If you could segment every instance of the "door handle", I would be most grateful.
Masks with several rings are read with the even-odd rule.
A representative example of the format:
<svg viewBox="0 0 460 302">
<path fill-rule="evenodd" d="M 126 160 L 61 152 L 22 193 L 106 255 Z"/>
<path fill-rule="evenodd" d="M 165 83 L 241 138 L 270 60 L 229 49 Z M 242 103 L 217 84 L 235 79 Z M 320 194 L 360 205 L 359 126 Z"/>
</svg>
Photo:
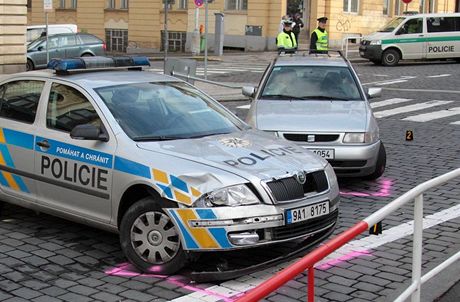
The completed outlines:
<svg viewBox="0 0 460 302">
<path fill-rule="evenodd" d="M 420 34 L 419 37 L 424 37 L 424 35 L 422 34 Z"/>
<path fill-rule="evenodd" d="M 50 145 L 47 140 L 42 140 L 44 141 L 40 141 L 36 143 L 39 147 L 44 148 L 50 148 Z"/>
</svg>

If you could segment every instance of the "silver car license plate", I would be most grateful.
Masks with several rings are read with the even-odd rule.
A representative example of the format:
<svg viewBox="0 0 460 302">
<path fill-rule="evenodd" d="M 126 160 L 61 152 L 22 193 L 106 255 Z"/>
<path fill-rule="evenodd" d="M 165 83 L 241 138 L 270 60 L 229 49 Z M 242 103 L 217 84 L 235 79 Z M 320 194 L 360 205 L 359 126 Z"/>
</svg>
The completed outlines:
<svg viewBox="0 0 460 302">
<path fill-rule="evenodd" d="M 289 224 L 304 221 L 311 218 L 318 217 L 324 215 L 329 214 L 329 201 L 323 202 L 307 206 L 294 209 L 286 210 L 286 223 Z"/>
<path fill-rule="evenodd" d="M 333 159 L 335 158 L 335 154 L 334 149 L 311 149 L 309 148 L 307 149 L 318 155 L 326 159 Z"/>
</svg>

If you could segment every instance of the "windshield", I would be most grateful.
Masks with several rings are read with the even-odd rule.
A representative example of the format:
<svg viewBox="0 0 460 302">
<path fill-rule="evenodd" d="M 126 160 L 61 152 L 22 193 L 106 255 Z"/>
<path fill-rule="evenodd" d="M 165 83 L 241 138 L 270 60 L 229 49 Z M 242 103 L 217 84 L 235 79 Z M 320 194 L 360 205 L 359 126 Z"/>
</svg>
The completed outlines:
<svg viewBox="0 0 460 302">
<path fill-rule="evenodd" d="M 38 39 L 37 39 L 30 43 L 27 47 L 27 49 L 34 49 L 38 47 L 39 45 L 43 43 L 43 45 L 40 45 L 46 47 L 46 40 L 44 38 L 40 38 Z"/>
<path fill-rule="evenodd" d="M 380 32 L 393 32 L 395 28 L 396 28 L 407 18 L 402 17 L 398 17 L 393 19 L 382 28 L 379 30 L 377 31 Z"/>
<path fill-rule="evenodd" d="M 139 83 L 106 87 L 95 89 L 114 116 L 119 124 L 129 137 L 136 141 L 148 141 L 178 139 L 195 138 L 212 135 L 231 133 L 245 128 L 244 123 L 230 113 L 219 104 L 206 96 L 188 84 L 179 82 L 159 82 L 155 83 Z"/>
<path fill-rule="evenodd" d="M 321 66 L 278 66 L 274 67 L 267 82 L 262 91 L 261 98 L 270 99 L 303 100 L 362 100 L 357 84 L 350 71 L 347 67 Z"/>
</svg>

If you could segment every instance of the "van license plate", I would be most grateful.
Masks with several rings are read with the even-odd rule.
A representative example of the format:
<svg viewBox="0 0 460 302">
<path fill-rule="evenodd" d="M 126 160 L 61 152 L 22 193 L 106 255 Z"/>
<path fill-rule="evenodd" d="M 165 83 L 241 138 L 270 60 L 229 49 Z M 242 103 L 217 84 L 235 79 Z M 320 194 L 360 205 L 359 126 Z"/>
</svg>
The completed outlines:
<svg viewBox="0 0 460 302">
<path fill-rule="evenodd" d="M 319 203 L 299 208 L 288 210 L 286 212 L 286 223 L 289 224 L 304 221 L 311 218 L 318 217 L 324 215 L 329 214 L 329 201 Z"/>
</svg>

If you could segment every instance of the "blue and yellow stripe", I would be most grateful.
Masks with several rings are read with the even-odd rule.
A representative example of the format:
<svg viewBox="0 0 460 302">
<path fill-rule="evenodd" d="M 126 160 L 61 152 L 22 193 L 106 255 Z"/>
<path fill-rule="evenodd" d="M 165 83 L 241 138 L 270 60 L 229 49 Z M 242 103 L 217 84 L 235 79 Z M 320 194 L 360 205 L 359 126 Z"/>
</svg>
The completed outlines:
<svg viewBox="0 0 460 302">
<path fill-rule="evenodd" d="M 200 191 L 195 188 L 190 186 L 185 182 L 179 178 L 173 175 L 167 173 L 161 170 L 153 168 L 152 171 L 154 181 L 156 186 L 160 188 L 166 197 L 170 199 L 186 205 L 192 205 L 195 200 L 202 195 Z"/>
</svg>

